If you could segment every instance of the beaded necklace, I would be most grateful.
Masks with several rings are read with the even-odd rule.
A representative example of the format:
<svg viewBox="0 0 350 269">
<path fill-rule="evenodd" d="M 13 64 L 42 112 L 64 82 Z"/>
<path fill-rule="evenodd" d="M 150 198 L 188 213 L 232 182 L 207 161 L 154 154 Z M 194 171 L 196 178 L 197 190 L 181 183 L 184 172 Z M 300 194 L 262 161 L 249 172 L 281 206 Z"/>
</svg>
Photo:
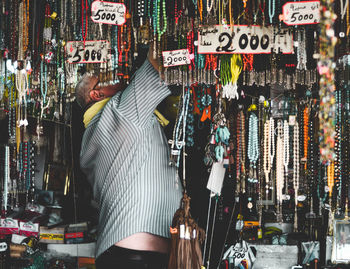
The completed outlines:
<svg viewBox="0 0 350 269">
<path fill-rule="evenodd" d="M 137 3 L 137 14 L 139 18 L 139 25 L 141 26 L 143 25 L 143 21 L 145 17 L 146 11 L 146 7 L 147 5 L 145 4 L 145 0 L 138 0 Z"/>
<path fill-rule="evenodd" d="M 297 212 L 298 199 L 299 181 L 299 174 L 300 164 L 299 157 L 300 159 L 299 152 L 300 145 L 299 142 L 299 126 L 298 122 L 295 122 L 293 129 L 293 186 L 295 194 L 295 204 L 294 225 L 294 231 L 297 231 L 298 227 Z"/>
<path fill-rule="evenodd" d="M 270 119 L 269 132 L 270 141 L 269 146 L 270 144 L 269 151 L 269 155 L 272 168 L 273 167 L 275 152 L 275 122 L 273 117 L 271 115 Z"/>
<path fill-rule="evenodd" d="M 26 93 L 28 89 L 28 78 L 25 69 L 21 69 L 23 70 L 17 70 L 16 75 L 16 86 L 18 93 L 18 101 L 19 99 L 18 106 L 18 113 L 19 117 L 18 118 L 18 126 L 27 126 L 28 124 L 26 117 L 22 118 L 22 117 L 22 104 L 24 108 L 24 112 L 23 114 L 26 114 L 26 103 L 27 105 L 26 97 Z"/>
<path fill-rule="evenodd" d="M 35 158 L 34 160 L 35 154 L 35 143 L 34 141 L 30 143 L 29 155 L 29 159 L 30 171 L 28 180 L 30 185 L 29 190 L 29 196 L 31 200 L 31 203 L 34 203 L 35 185 Z"/>
<path fill-rule="evenodd" d="M 89 6 L 88 5 L 88 1 L 86 0 L 81 0 L 81 34 L 84 42 L 84 46 L 85 46 L 86 36 L 87 38 L 88 26 L 88 10 Z"/>
<path fill-rule="evenodd" d="M 236 177 L 238 183 L 239 181 L 240 177 L 241 165 L 241 161 L 240 163 L 241 157 L 241 135 L 241 113 L 239 112 L 237 116 L 236 129 L 236 168 Z M 237 184 L 237 193 L 240 193 L 240 189 L 239 188 L 240 184 Z"/>
<path fill-rule="evenodd" d="M 207 0 L 206 3 L 207 15 L 210 15 L 211 11 L 213 8 L 215 0 Z"/>
<path fill-rule="evenodd" d="M 277 212 L 277 220 L 278 222 L 282 222 L 282 204 L 283 198 L 282 193 L 283 195 L 284 179 L 284 175 L 283 154 L 283 131 L 282 122 L 280 119 L 277 123 L 277 134 L 276 155 L 276 184 Z"/>
<path fill-rule="evenodd" d="M 270 136 L 270 120 L 266 120 L 264 124 L 264 133 L 263 142 L 264 144 L 263 149 L 264 147 L 263 156 L 263 166 L 265 177 L 266 185 L 268 184 L 269 180 L 269 174 L 271 170 L 271 160 L 269 156 L 270 146 L 271 148 L 270 142 L 271 140 L 269 134 Z M 266 190 L 267 191 L 268 191 L 267 187 Z"/>
<path fill-rule="evenodd" d="M 241 123 L 241 128 L 240 133 L 241 131 L 241 137 L 240 135 L 241 141 L 240 140 L 241 148 L 240 146 L 241 151 L 240 153 L 241 161 L 240 159 L 241 165 L 242 184 L 242 188 L 245 189 L 245 182 L 244 177 L 245 179 L 245 175 L 246 167 L 245 169 L 246 155 L 246 145 L 245 141 L 246 134 L 245 129 L 246 131 L 245 122 L 245 115 L 242 109 L 241 111 L 241 117 L 240 115 Z"/>
<path fill-rule="evenodd" d="M 179 110 L 175 125 L 173 133 L 173 140 L 168 141 L 171 145 L 171 157 L 170 164 L 179 167 L 180 161 L 180 154 L 186 140 L 185 136 L 186 120 L 188 111 L 188 107 L 190 99 L 190 89 L 183 86 L 183 91 L 182 106 L 181 113 Z M 182 141 L 180 141 L 181 137 L 182 135 Z M 181 98 L 180 101 L 181 103 Z"/>
<path fill-rule="evenodd" d="M 16 129 L 16 104 L 15 106 L 16 95 L 14 79 L 14 74 L 12 74 L 11 77 L 10 83 L 8 84 L 7 85 L 9 93 L 9 112 L 8 131 L 11 143 L 13 143 L 15 140 L 16 132 L 15 127 Z"/>
<path fill-rule="evenodd" d="M 285 176 L 285 183 L 286 181 L 285 187 L 286 185 L 285 191 L 287 194 L 288 190 L 288 174 L 289 156 L 289 125 L 287 120 L 284 120 L 283 125 L 283 161 Z"/>
<path fill-rule="evenodd" d="M 270 24 L 272 24 L 275 13 L 275 0 L 269 0 L 269 8 L 268 12 L 269 14 L 269 18 Z"/>
<path fill-rule="evenodd" d="M 305 163 L 304 165 L 305 171 L 307 167 L 308 148 L 308 144 L 309 136 L 308 137 L 309 130 L 309 114 L 308 107 L 306 106 L 303 111 L 303 119 L 304 123 L 303 130 L 303 142 L 304 148 L 303 146 L 304 151 L 304 155 L 302 159 Z"/>
<path fill-rule="evenodd" d="M 250 171 L 251 169 L 248 179 L 248 181 L 252 183 L 256 183 L 258 182 L 256 172 L 256 163 L 258 159 L 259 155 L 259 150 L 258 129 L 258 119 L 255 113 L 251 113 L 250 117 L 249 118 L 249 123 L 248 144 L 248 148 L 247 155 L 250 162 Z"/>
<path fill-rule="evenodd" d="M 319 215 L 322 215 L 322 211 L 321 210 L 323 206 L 324 205 L 328 195 L 327 176 L 327 167 L 323 165 L 322 169 L 319 169 L 318 174 L 318 181 L 317 192 L 317 196 L 319 200 Z M 321 190 L 323 186 L 323 195 L 321 198 Z"/>
<path fill-rule="evenodd" d="M 342 147 L 341 143 L 342 139 L 342 119 L 341 102 L 342 100 L 341 95 L 341 91 L 342 90 L 338 89 L 335 94 L 336 100 L 336 121 L 335 148 L 334 146 L 335 152 L 335 154 L 336 152 L 334 166 L 335 164 L 335 182 L 337 189 L 337 200 L 339 203 L 341 199 L 342 185 L 342 173 L 341 169 L 342 165 Z"/>
<path fill-rule="evenodd" d="M 160 41 L 163 34 L 166 32 L 167 28 L 167 24 L 166 5 L 166 1 L 164 0 L 156 0 L 157 4 L 157 12 L 156 27 L 157 31 L 158 41 Z M 160 24 L 161 12 L 161 4 L 162 6 L 162 16 L 163 20 L 162 27 L 163 27 L 162 30 Z"/>
<path fill-rule="evenodd" d="M 40 82 L 40 89 L 42 100 L 42 104 L 45 105 L 46 103 L 46 97 L 48 89 L 47 84 L 47 64 L 44 64 L 44 63 L 43 59 L 41 62 L 40 69 L 40 73 L 41 77 Z"/>
<path fill-rule="evenodd" d="M 6 215 L 8 198 L 8 183 L 10 180 L 10 157 L 9 146 L 5 146 L 5 161 L 4 172 L 3 191 L 3 201 L 2 205 L 3 209 L 3 216 L 5 216 Z"/>
<path fill-rule="evenodd" d="M 328 234 L 331 235 L 333 234 L 333 217 L 334 219 L 332 204 L 332 196 L 334 184 L 334 161 L 331 161 L 329 165 L 328 163 L 327 170 L 327 183 L 329 194 L 329 201 L 330 207 L 329 209 Z"/>
</svg>

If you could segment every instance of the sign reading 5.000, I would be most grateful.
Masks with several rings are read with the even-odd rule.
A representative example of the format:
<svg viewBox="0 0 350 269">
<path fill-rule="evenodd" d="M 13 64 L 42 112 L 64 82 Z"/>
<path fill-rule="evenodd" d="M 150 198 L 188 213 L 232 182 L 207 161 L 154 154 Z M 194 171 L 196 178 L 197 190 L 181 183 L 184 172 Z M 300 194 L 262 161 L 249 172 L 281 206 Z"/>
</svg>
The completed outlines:
<svg viewBox="0 0 350 269">
<path fill-rule="evenodd" d="M 100 40 L 96 41 L 92 40 L 90 41 L 83 41 L 71 41 L 67 42 L 66 49 L 67 62 L 74 64 L 77 63 L 99 63 L 106 62 L 110 51 L 110 43 L 106 40 Z"/>
<path fill-rule="evenodd" d="M 284 5 L 283 6 L 283 21 L 288 25 L 298 25 L 311 24 L 315 24 L 319 23 L 320 19 L 320 10 L 319 12 L 320 5 L 320 1 L 301 1 L 299 2 L 288 2 Z"/>
<path fill-rule="evenodd" d="M 229 26 L 221 26 L 217 25 L 215 26 L 199 28 L 198 49 L 198 53 L 203 54 L 209 53 L 216 54 L 259 54 L 263 53 L 268 54 L 272 51 L 284 53 L 293 53 L 293 44 L 292 33 L 286 29 L 275 29 L 272 27 L 250 26 L 237 25 Z"/>
<path fill-rule="evenodd" d="M 125 5 L 123 3 L 119 3 L 100 1 L 94 1 L 91 6 L 91 14 L 92 14 L 91 18 L 94 22 L 108 24 L 121 25 L 125 23 L 125 19 L 126 9 Z"/>
</svg>

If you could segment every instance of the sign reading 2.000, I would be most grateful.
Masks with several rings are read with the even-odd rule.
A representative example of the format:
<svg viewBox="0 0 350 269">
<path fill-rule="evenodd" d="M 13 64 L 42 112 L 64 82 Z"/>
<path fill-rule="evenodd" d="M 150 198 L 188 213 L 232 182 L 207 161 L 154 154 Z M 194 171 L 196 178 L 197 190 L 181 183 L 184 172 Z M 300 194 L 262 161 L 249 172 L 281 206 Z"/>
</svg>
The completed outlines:
<svg viewBox="0 0 350 269">
<path fill-rule="evenodd" d="M 121 25 L 125 23 L 125 19 L 126 9 L 125 5 L 123 3 L 119 3 L 100 1 L 94 1 L 91 5 L 91 18 L 94 22 L 99 23 L 118 25 Z"/>
<path fill-rule="evenodd" d="M 67 42 L 66 47 L 66 54 L 68 63 L 73 63 L 71 64 L 80 63 L 99 63 L 106 62 L 108 56 L 110 52 L 110 43 L 106 40 L 100 40 L 96 41 L 92 40 L 90 41 L 83 41 L 71 41 Z"/>
<path fill-rule="evenodd" d="M 168 51 L 164 51 L 162 52 L 163 58 L 163 63 L 164 67 L 176 66 L 183 65 L 187 65 L 191 63 L 191 62 L 188 49 L 181 49 L 179 50 Z"/>
<path fill-rule="evenodd" d="M 199 28 L 198 47 L 198 53 L 203 54 L 211 53 L 212 54 L 254 54 L 271 53 L 272 50 L 278 53 L 280 52 L 286 54 L 293 52 L 293 42 L 292 33 L 286 29 L 274 29 L 273 27 L 249 26 L 238 25 L 228 26 L 217 25 L 215 26 Z"/>
</svg>

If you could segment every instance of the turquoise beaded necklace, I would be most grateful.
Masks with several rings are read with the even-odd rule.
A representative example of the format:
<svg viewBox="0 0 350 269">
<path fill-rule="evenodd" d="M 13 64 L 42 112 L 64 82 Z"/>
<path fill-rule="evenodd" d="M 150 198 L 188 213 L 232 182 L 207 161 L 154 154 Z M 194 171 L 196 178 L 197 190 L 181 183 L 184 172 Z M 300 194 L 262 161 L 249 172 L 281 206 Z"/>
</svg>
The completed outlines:
<svg viewBox="0 0 350 269">
<path fill-rule="evenodd" d="M 275 0 L 269 0 L 269 8 L 268 13 L 269 11 L 269 16 L 270 24 L 272 24 L 274 15 L 275 15 Z"/>
</svg>

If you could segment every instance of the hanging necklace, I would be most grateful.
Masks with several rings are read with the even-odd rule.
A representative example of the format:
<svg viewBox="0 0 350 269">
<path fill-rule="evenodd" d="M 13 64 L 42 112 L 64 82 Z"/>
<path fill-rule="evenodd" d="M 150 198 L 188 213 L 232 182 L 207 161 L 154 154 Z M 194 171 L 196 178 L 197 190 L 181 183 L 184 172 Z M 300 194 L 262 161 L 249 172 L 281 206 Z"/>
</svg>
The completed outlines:
<svg viewBox="0 0 350 269">
<path fill-rule="evenodd" d="M 89 8 L 88 4 L 88 0 L 81 0 L 81 9 L 82 7 L 81 14 L 81 33 L 84 43 L 84 47 L 88 31 L 88 8 Z"/>
<path fill-rule="evenodd" d="M 16 75 L 16 86 L 18 93 L 18 98 L 19 102 L 18 107 L 18 116 L 19 114 L 18 121 L 18 125 L 19 127 L 28 125 L 28 122 L 25 116 L 22 118 L 22 104 L 24 108 L 24 112 L 23 114 L 26 114 L 26 103 L 27 105 L 26 97 L 26 93 L 28 89 L 28 78 L 25 69 L 21 69 L 23 70 L 17 70 Z"/>
<path fill-rule="evenodd" d="M 345 1 L 345 5 L 343 4 L 343 0 L 340 0 L 340 7 L 341 19 L 343 22 L 346 12 L 347 12 L 347 8 L 349 4 L 349 0 L 347 0 Z"/>
<path fill-rule="evenodd" d="M 300 167 L 299 156 L 299 146 L 300 148 L 299 139 L 299 126 L 297 122 L 295 122 L 293 130 L 293 184 L 295 195 L 295 204 L 294 225 L 294 231 L 297 231 L 298 227 L 297 212 L 298 199 L 299 181 L 299 171 Z"/>
<path fill-rule="evenodd" d="M 327 167 L 327 183 L 329 194 L 329 202 L 330 206 L 329 211 L 328 233 L 329 235 L 333 235 L 333 218 L 334 218 L 332 206 L 332 195 L 334 184 L 334 163 L 332 160 L 331 162 Z"/>
<path fill-rule="evenodd" d="M 157 2 L 157 21 L 156 19 L 157 27 L 156 25 L 158 40 L 159 41 L 161 40 L 161 36 L 166 32 L 167 28 L 167 23 L 166 6 L 166 1 L 164 0 L 156 0 Z M 162 6 L 162 16 L 163 20 L 162 27 L 163 27 L 162 30 L 160 24 L 161 12 L 161 4 Z"/>
<path fill-rule="evenodd" d="M 240 187 L 240 181 L 241 163 L 241 122 L 241 118 L 240 120 L 241 113 L 239 112 L 237 116 L 236 129 L 237 130 L 236 133 L 236 180 L 237 178 L 236 193 L 238 194 L 241 192 Z"/>
<path fill-rule="evenodd" d="M 277 220 L 278 222 L 282 222 L 282 203 L 283 199 L 282 195 L 284 182 L 284 178 L 283 151 L 283 133 L 282 122 L 280 119 L 277 123 L 277 128 L 278 136 L 277 134 L 276 164 L 276 185 L 277 191 L 276 189 L 277 203 Z"/>
<path fill-rule="evenodd" d="M 255 168 L 256 170 L 256 163 L 258 159 L 259 155 L 258 126 L 258 119 L 255 113 L 251 113 L 250 117 L 249 118 L 249 123 L 248 144 L 248 150 L 247 152 L 248 158 L 250 162 L 250 168 L 251 170 L 248 179 L 249 182 L 253 183 L 257 183 L 257 178 Z"/>
<path fill-rule="evenodd" d="M 10 157 L 9 146 L 5 146 L 5 163 L 4 172 L 3 191 L 3 201 L 2 205 L 3 209 L 3 216 L 6 216 L 7 207 L 8 197 L 8 183 L 10 180 Z"/>
<path fill-rule="evenodd" d="M 16 134 L 16 104 L 15 106 L 16 98 L 16 93 L 14 79 L 14 74 L 12 74 L 11 77 L 10 83 L 7 85 L 9 93 L 9 115 L 8 130 L 10 141 L 10 143 L 14 143 L 15 142 Z"/>
<path fill-rule="evenodd" d="M 268 13 L 269 11 L 269 16 L 270 24 L 272 24 L 275 13 L 275 0 L 269 0 L 269 8 Z"/>
<path fill-rule="evenodd" d="M 271 166 L 272 167 L 273 167 L 275 152 L 275 129 L 274 125 L 275 125 L 274 119 L 271 115 L 270 119 L 269 132 L 270 143 L 269 141 L 269 155 Z"/>
<path fill-rule="evenodd" d="M 187 130 L 182 128 L 184 127 L 186 128 L 186 123 L 183 123 L 183 121 L 186 121 L 190 96 L 190 89 L 185 90 L 185 86 L 182 87 L 184 87 L 183 92 L 183 97 L 179 99 L 181 100 L 182 99 L 182 107 L 181 111 L 178 112 L 178 117 L 177 117 L 173 133 L 173 140 L 168 141 L 171 145 L 171 150 L 170 165 L 175 165 L 173 166 L 179 167 L 180 161 L 180 157 L 181 151 L 184 145 L 185 138 L 185 130 Z M 181 136 L 183 137 L 182 141 L 180 141 Z"/>
<path fill-rule="evenodd" d="M 285 191 L 287 194 L 288 190 L 288 173 L 289 155 L 289 125 L 287 120 L 284 120 L 283 125 L 283 161 L 285 176 Z"/>
<path fill-rule="evenodd" d="M 207 16 L 208 15 L 210 15 L 213 8 L 213 7 L 215 0 L 207 0 L 206 3 Z"/>
<path fill-rule="evenodd" d="M 303 132 L 303 142 L 304 148 L 303 146 L 304 151 L 304 155 L 302 159 L 302 160 L 304 163 L 304 168 L 306 171 L 307 165 L 308 150 L 309 130 L 309 113 L 307 105 L 304 109 L 303 114 L 304 125 Z"/>
<path fill-rule="evenodd" d="M 266 120 L 266 121 L 264 124 L 264 148 L 263 163 L 263 167 L 265 176 L 266 184 L 267 185 L 269 181 L 269 174 L 271 170 L 271 160 L 269 156 L 269 151 L 271 146 L 270 143 L 270 120 Z"/>
</svg>

